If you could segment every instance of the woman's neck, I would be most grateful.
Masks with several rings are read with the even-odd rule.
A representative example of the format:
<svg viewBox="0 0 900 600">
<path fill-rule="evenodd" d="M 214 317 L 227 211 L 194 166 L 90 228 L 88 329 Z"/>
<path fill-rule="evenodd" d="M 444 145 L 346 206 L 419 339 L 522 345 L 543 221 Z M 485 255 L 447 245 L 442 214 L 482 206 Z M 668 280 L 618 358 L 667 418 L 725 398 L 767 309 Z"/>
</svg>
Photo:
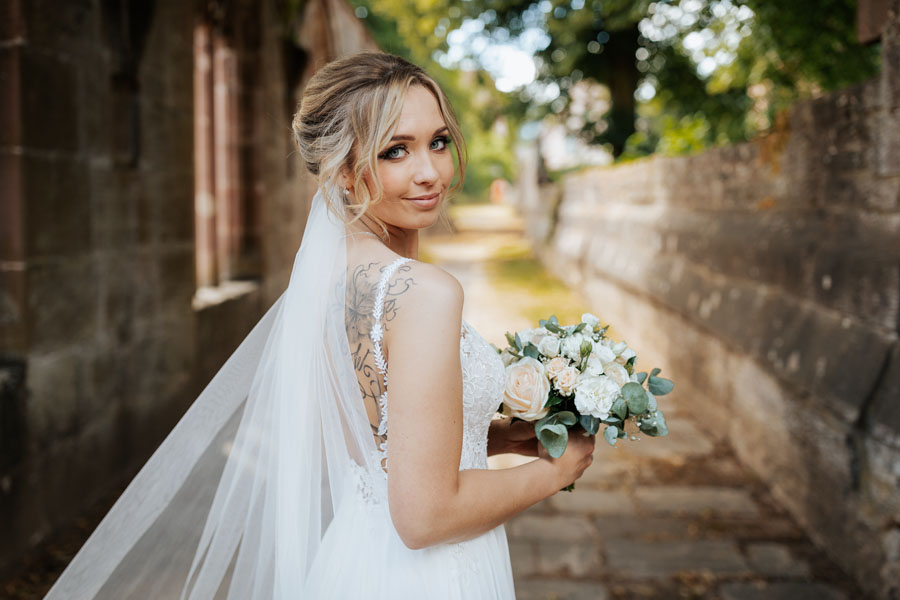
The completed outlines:
<svg viewBox="0 0 900 600">
<path fill-rule="evenodd" d="M 385 224 L 389 236 L 386 236 L 379 225 L 371 219 L 364 216 L 348 227 L 350 233 L 370 233 L 374 235 L 386 246 L 398 255 L 418 260 L 418 251 L 419 231 L 415 229 L 405 229 Z"/>
</svg>

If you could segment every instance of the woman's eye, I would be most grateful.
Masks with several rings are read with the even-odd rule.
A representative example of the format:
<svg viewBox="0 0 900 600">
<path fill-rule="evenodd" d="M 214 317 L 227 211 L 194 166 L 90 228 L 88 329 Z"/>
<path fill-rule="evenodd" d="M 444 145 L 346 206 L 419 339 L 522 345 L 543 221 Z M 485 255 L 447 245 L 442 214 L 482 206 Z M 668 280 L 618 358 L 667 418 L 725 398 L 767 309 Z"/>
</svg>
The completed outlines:
<svg viewBox="0 0 900 600">
<path fill-rule="evenodd" d="M 433 139 L 431 146 L 432 146 L 432 150 L 442 150 L 446 148 L 450 142 L 450 138 L 444 136 Z"/>
<path fill-rule="evenodd" d="M 406 151 L 406 147 L 400 145 L 390 148 L 378 156 L 379 158 L 386 159 L 397 159 L 402 157 L 402 153 Z"/>
</svg>

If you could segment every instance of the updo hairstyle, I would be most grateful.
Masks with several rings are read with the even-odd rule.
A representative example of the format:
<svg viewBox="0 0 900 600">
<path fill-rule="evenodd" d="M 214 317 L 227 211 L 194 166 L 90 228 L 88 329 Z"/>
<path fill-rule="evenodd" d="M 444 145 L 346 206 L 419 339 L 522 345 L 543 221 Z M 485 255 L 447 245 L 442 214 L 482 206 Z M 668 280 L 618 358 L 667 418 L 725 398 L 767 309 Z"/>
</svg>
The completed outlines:
<svg viewBox="0 0 900 600">
<path fill-rule="evenodd" d="M 419 67 L 397 56 L 383 53 L 364 52 L 330 62 L 318 70 L 306 85 L 299 109 L 293 120 L 292 127 L 301 156 L 326 197 L 330 209 L 350 224 L 358 219 L 371 205 L 380 202 L 383 196 L 383 188 L 378 176 L 378 154 L 389 145 L 399 119 L 407 92 L 411 85 L 422 85 L 434 95 L 456 150 L 458 180 L 450 191 L 458 189 L 464 181 L 466 149 L 457 118 L 446 96 L 438 84 Z M 350 176 L 355 194 L 345 197 L 340 181 L 342 172 Z M 370 173 L 374 182 L 374 196 L 364 182 L 365 173 Z M 347 211 L 338 210 L 342 198 Z M 385 224 L 375 219 L 383 230 Z"/>
</svg>

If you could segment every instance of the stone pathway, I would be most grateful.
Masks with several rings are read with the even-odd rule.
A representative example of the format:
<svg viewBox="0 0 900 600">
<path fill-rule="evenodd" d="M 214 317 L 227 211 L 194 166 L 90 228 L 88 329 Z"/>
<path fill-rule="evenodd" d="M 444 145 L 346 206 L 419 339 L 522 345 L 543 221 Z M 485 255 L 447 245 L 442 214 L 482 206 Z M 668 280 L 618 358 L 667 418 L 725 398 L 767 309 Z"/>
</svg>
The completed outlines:
<svg viewBox="0 0 900 600">
<path fill-rule="evenodd" d="M 693 599 L 728 600 L 856 600 L 866 598 L 856 585 L 819 551 L 790 517 L 775 504 L 761 483 L 738 463 L 726 444 L 714 444 L 679 407 L 677 393 L 660 399 L 671 429 L 669 437 L 634 441 L 620 440 L 616 449 L 598 441 L 594 464 L 577 483 L 575 493 L 560 493 L 509 521 L 507 530 L 519 600 Z M 537 326 L 523 314 L 532 297 L 544 293 L 541 288 L 529 288 L 529 277 L 519 283 L 518 293 L 512 294 L 508 282 L 497 282 L 498 267 L 513 248 L 527 248 L 514 213 L 505 206 L 461 207 L 453 213 L 459 233 L 427 236 L 423 241 L 423 256 L 447 269 L 459 279 L 467 292 L 463 317 L 496 346 L 505 346 L 504 331 Z M 493 466 L 511 465 L 520 458 L 494 457 Z M 581 301 L 574 292 L 568 300 L 575 306 Z"/>
</svg>

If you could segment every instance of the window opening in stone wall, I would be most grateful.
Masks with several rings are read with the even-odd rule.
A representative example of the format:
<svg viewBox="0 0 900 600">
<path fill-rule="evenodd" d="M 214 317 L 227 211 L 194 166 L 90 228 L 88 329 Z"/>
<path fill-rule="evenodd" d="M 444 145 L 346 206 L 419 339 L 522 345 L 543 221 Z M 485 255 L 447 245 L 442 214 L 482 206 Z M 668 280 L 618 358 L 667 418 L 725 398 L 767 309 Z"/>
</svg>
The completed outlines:
<svg viewBox="0 0 900 600">
<path fill-rule="evenodd" d="M 252 282 L 261 276 L 259 203 L 258 196 L 261 192 L 256 165 L 255 114 L 256 61 L 258 57 L 258 35 L 254 35 L 252 20 L 228 31 L 215 23 L 241 23 L 240 19 L 228 18 L 227 8 L 213 12 L 218 18 L 201 18 L 194 31 L 195 248 L 196 252 L 197 298 L 201 306 L 256 287 Z"/>
</svg>

